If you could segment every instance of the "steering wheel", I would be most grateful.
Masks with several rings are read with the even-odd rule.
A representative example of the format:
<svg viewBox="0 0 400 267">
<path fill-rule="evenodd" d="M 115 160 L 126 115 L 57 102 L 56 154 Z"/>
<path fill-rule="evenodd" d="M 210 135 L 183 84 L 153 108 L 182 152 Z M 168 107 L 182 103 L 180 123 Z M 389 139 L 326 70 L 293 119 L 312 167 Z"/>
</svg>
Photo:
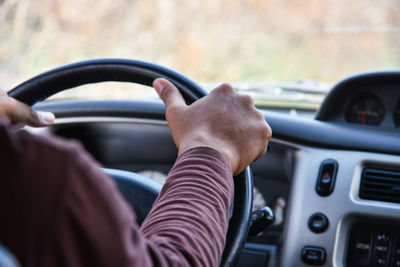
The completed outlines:
<svg viewBox="0 0 400 267">
<path fill-rule="evenodd" d="M 154 64 L 138 61 L 122 59 L 98 59 L 75 63 L 57 68 L 39 75 L 19 85 L 9 92 L 9 96 L 13 97 L 20 101 L 32 106 L 37 102 L 41 101 L 58 92 L 81 85 L 108 81 L 129 82 L 150 86 L 156 78 L 163 77 L 175 84 L 182 94 L 188 105 L 206 95 L 205 91 L 193 81 L 174 71 Z M 249 228 L 253 197 L 252 192 L 252 174 L 249 166 L 234 179 L 234 203 L 228 229 L 226 242 L 221 261 L 221 266 L 235 266 L 246 241 Z M 147 215 L 151 208 L 155 199 L 160 192 L 161 186 L 152 180 L 130 172 L 115 170 L 105 169 L 106 173 L 110 175 L 116 181 L 121 192 L 135 211 L 140 221 Z"/>
</svg>

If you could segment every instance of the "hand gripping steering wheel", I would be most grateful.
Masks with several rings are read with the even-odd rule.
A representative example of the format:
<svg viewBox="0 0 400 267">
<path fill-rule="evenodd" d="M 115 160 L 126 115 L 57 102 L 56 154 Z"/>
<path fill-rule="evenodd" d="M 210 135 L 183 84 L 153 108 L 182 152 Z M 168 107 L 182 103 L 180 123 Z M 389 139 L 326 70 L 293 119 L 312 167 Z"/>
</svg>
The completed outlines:
<svg viewBox="0 0 400 267">
<path fill-rule="evenodd" d="M 120 59 L 98 59 L 94 60 L 84 61 L 60 67 L 41 74 L 19 85 L 9 92 L 10 96 L 31 106 L 38 102 L 43 100 L 58 92 L 81 85 L 108 81 L 129 82 L 150 86 L 156 78 L 163 77 L 171 81 L 181 92 L 188 105 L 206 95 L 205 91 L 193 81 L 174 71 L 157 65 L 139 61 Z M 234 179 L 234 203 L 228 229 L 226 242 L 221 261 L 221 266 L 235 266 L 246 241 L 249 228 L 253 197 L 252 192 L 252 174 L 249 166 Z M 159 193 L 161 186 L 149 179 L 134 173 L 124 171 L 105 169 L 105 172 L 115 179 L 121 192 L 135 211 L 140 222 L 148 214 L 156 197 Z"/>
</svg>

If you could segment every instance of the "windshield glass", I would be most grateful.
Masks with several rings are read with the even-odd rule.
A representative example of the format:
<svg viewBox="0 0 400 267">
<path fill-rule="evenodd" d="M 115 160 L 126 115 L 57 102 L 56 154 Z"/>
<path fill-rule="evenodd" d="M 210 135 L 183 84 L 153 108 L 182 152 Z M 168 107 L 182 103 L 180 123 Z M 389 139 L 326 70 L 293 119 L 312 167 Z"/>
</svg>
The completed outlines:
<svg viewBox="0 0 400 267">
<path fill-rule="evenodd" d="M 246 90 L 264 106 L 296 105 L 316 108 L 333 83 L 349 75 L 364 71 L 400 68 L 400 0 L 311 0 L 307 1 L 259 0 L 184 1 L 178 0 L 73 0 L 65 1 L 43 0 L 30 1 L 0 0 L 0 86 L 9 89 L 38 73 L 65 64 L 86 59 L 110 57 L 137 59 L 157 63 L 176 70 L 210 88 L 217 82 L 234 82 L 238 89 Z M 112 84 L 113 91 L 107 86 L 89 95 L 110 98 L 130 97 L 134 94 L 143 91 L 135 87 Z M 73 90 L 60 97 L 84 97 L 85 93 Z M 303 95 L 311 92 L 310 98 Z"/>
</svg>

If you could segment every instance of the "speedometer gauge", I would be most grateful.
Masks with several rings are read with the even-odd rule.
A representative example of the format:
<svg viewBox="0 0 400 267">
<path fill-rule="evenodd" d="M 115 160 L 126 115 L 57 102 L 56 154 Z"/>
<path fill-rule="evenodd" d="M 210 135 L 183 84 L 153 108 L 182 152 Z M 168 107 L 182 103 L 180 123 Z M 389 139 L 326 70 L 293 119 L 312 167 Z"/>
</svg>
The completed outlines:
<svg viewBox="0 0 400 267">
<path fill-rule="evenodd" d="M 352 123 L 356 123 L 366 125 L 379 125 L 383 121 L 385 113 L 384 105 L 383 104 L 379 97 L 372 93 L 364 93 L 355 96 L 350 102 L 346 109 L 345 116 L 347 121 Z"/>
</svg>

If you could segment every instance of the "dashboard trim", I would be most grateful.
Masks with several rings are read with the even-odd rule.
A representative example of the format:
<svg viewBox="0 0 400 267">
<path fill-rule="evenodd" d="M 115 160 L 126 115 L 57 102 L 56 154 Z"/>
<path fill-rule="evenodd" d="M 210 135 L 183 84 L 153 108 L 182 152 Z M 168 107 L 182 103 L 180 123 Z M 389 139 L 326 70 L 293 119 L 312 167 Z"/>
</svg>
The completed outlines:
<svg viewBox="0 0 400 267">
<path fill-rule="evenodd" d="M 361 128 L 353 125 L 315 120 L 297 117 L 272 111 L 262 111 L 266 119 L 273 130 L 273 136 L 280 139 L 320 148 L 339 149 L 374 152 L 400 155 L 399 130 L 378 129 L 375 127 L 365 127 Z M 136 118 L 161 120 L 165 120 L 165 107 L 160 101 L 128 101 L 108 100 L 88 101 L 80 100 L 78 101 L 52 101 L 40 103 L 35 105 L 35 109 L 54 112 L 57 118 L 76 117 L 103 117 Z"/>
</svg>

